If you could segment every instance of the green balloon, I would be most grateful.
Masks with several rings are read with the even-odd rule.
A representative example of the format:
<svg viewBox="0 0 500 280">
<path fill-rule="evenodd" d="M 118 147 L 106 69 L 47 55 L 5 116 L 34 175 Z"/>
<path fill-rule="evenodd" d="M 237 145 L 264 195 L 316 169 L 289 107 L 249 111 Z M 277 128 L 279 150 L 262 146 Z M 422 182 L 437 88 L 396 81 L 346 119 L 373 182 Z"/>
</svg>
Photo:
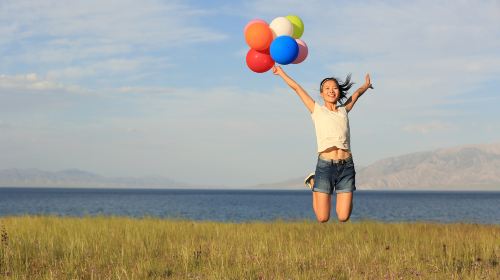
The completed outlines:
<svg viewBox="0 0 500 280">
<path fill-rule="evenodd" d="M 289 15 L 285 17 L 292 23 L 294 31 L 292 37 L 296 39 L 300 38 L 302 35 L 304 31 L 304 25 L 302 21 L 298 16 L 294 15 Z"/>
</svg>

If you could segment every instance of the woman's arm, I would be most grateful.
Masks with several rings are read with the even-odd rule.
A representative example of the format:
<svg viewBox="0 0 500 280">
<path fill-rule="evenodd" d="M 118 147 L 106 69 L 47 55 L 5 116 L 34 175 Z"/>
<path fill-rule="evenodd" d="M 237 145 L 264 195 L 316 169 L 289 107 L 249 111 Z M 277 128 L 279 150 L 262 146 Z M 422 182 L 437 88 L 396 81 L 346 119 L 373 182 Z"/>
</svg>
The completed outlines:
<svg viewBox="0 0 500 280">
<path fill-rule="evenodd" d="M 273 66 L 272 70 L 274 74 L 280 76 L 287 84 L 289 86 L 294 90 L 301 99 L 307 108 L 311 113 L 314 111 L 314 106 L 315 102 L 303 88 L 296 82 L 285 73 L 280 66 Z"/>
<path fill-rule="evenodd" d="M 370 78 L 369 74 L 366 74 L 365 81 L 364 85 L 355 91 L 353 95 L 350 97 L 348 99 L 345 104 L 346 110 L 349 112 L 353 107 L 356 102 L 360 96 L 370 88 L 373 89 Z"/>
</svg>

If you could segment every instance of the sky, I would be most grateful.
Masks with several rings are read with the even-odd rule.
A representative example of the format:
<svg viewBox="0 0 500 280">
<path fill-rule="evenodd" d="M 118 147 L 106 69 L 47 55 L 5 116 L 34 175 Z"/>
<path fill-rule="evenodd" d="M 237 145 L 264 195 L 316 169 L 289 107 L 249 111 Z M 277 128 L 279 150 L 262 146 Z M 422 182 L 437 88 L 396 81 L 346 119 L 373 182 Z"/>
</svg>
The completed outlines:
<svg viewBox="0 0 500 280">
<path fill-rule="evenodd" d="M 248 48 L 244 39 L 243 28 L 250 20 L 258 18 L 270 22 L 276 17 L 296 14 L 303 20 L 305 28 L 302 38 L 308 45 L 309 55 L 302 64 L 282 66 L 319 103 L 319 81 L 328 76 L 343 78 L 350 72 L 357 88 L 363 84 L 365 74 L 369 72 L 375 89 L 364 94 L 350 113 L 351 144 L 354 160 L 358 166 L 366 166 L 384 158 L 415 152 L 460 145 L 500 143 L 500 1 L 258 1 L 96 0 L 73 1 L 31 0 L 0 0 L 0 169 L 31 168 L 53 171 L 75 168 L 107 176 L 163 176 L 179 181 L 201 185 L 242 186 L 280 181 L 303 176 L 314 170 L 317 155 L 313 123 L 307 110 L 295 93 L 279 78 L 270 72 L 259 74 L 250 71 L 244 62 Z"/>
</svg>

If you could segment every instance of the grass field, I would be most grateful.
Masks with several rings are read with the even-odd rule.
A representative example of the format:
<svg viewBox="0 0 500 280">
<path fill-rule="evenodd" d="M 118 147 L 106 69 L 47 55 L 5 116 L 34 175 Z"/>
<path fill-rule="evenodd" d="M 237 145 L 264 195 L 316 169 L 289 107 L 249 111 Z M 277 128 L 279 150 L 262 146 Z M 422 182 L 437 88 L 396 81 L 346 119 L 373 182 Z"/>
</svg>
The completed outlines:
<svg viewBox="0 0 500 280">
<path fill-rule="evenodd" d="M 500 279 L 500 225 L 410 223 L 391 223 L 363 222 L 319 224 L 311 221 L 230 223 L 165 220 L 150 218 L 137 219 L 114 217 L 90 217 L 82 218 L 36 217 L 0 217 L 1 244 L 0 249 L 0 279 L 7 279 Z"/>
</svg>

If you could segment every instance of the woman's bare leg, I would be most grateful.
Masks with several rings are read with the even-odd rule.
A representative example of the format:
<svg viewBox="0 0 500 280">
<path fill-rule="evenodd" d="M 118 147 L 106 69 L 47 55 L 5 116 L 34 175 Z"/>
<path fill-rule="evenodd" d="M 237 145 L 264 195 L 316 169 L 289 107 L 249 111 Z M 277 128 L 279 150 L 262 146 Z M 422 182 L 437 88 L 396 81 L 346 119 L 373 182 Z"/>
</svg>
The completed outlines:
<svg viewBox="0 0 500 280">
<path fill-rule="evenodd" d="M 344 193 L 337 193 L 336 204 L 336 211 L 338 219 L 341 222 L 345 222 L 349 220 L 352 211 L 353 199 L 353 193 L 351 192 L 348 192 Z"/>
<path fill-rule="evenodd" d="M 330 216 L 331 202 L 331 195 L 329 194 L 318 192 L 313 192 L 313 208 L 316 215 L 318 221 L 322 223 L 323 223 L 328 221 Z"/>
</svg>

